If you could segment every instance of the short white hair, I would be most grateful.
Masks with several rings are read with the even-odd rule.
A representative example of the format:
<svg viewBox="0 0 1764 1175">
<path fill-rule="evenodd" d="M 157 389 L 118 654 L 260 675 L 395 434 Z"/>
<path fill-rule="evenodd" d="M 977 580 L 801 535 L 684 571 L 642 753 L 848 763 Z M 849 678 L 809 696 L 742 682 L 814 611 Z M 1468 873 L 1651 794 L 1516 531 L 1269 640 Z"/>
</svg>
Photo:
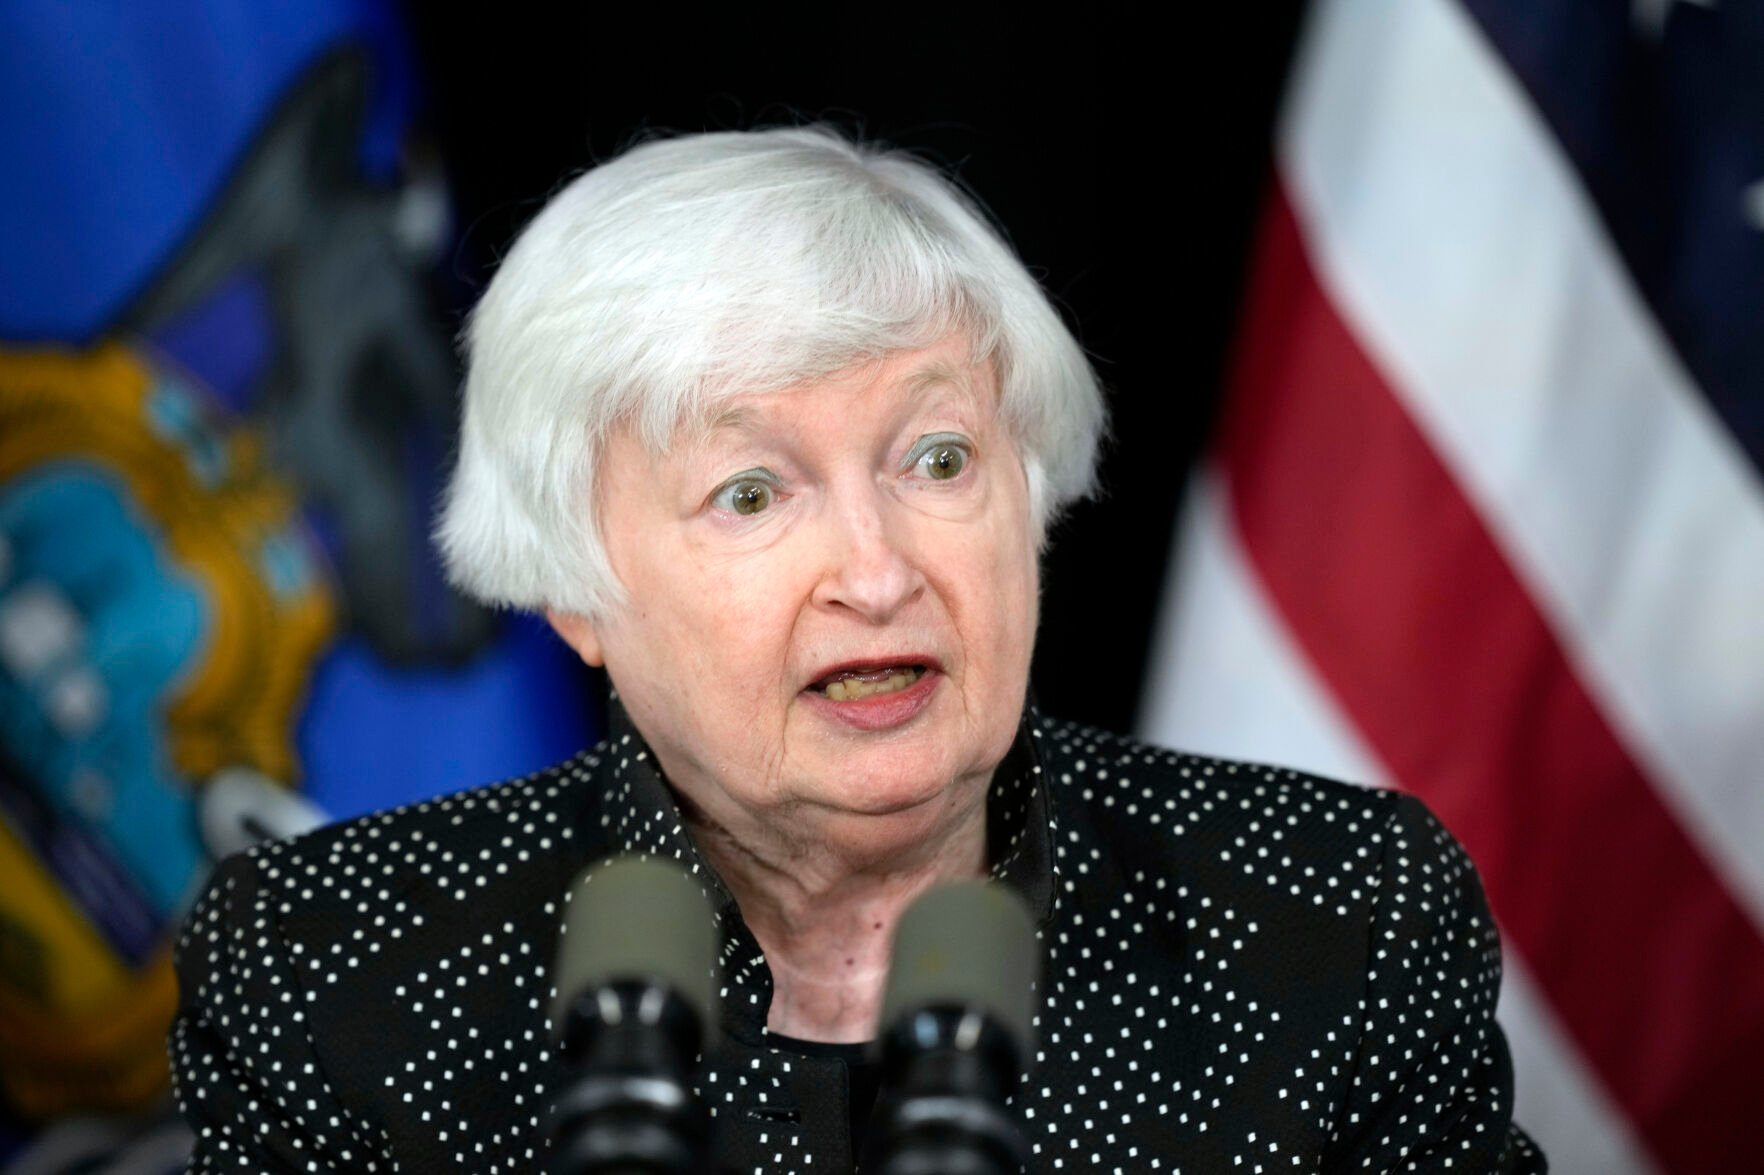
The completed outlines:
<svg viewBox="0 0 1764 1175">
<path fill-rule="evenodd" d="M 549 200 L 514 243 L 462 331 L 466 370 L 459 455 L 435 534 L 452 583 L 486 604 L 604 617 L 627 598 L 607 558 L 596 513 L 596 467 L 609 435 L 626 422 L 657 452 L 685 425 L 733 394 L 788 388 L 964 331 L 976 363 L 990 359 L 999 382 L 1000 415 L 1025 464 L 1038 551 L 1061 510 L 1091 492 L 1105 418 L 1099 381 L 1081 348 L 1032 276 L 977 204 L 937 168 L 903 151 L 849 140 L 832 127 L 813 125 L 742 132 L 715 132 L 646 141 L 576 177 Z"/>
</svg>

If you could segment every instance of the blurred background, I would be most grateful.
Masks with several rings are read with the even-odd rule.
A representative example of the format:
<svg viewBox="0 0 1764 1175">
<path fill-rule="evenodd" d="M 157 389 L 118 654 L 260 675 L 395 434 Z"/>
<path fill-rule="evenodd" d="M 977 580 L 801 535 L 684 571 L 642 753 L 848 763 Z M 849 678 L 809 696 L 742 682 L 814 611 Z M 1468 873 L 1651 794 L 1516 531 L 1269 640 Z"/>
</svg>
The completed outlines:
<svg viewBox="0 0 1764 1175">
<path fill-rule="evenodd" d="M 1268 761 L 1420 794 L 1473 854 L 1506 941 L 1501 1015 L 1516 1057 L 1519 1117 L 1564 1172 L 1754 1171 L 1753 1119 L 1764 1095 L 1764 5 L 1736 0 L 1337 0 L 1198 8 L 1159 28 L 1080 13 L 980 18 L 926 10 L 612 14 L 510 3 L 484 8 L 359 1 L 86 3 L 12 0 L 0 17 L 0 681 L 0 1165 L 13 1172 L 179 1170 L 188 1140 L 168 1107 L 163 1039 L 175 1001 L 168 956 L 178 920 L 216 859 L 257 839 L 534 770 L 596 738 L 605 691 L 539 623 L 473 608 L 443 586 L 425 532 L 451 453 L 459 372 L 452 338 L 508 242 L 557 185 L 644 134 L 825 120 L 938 161 L 980 195 L 1085 344 L 1109 389 L 1113 426 L 1099 499 L 1072 512 L 1050 549 L 1033 685 L 1046 711 L 1197 751 Z"/>
</svg>

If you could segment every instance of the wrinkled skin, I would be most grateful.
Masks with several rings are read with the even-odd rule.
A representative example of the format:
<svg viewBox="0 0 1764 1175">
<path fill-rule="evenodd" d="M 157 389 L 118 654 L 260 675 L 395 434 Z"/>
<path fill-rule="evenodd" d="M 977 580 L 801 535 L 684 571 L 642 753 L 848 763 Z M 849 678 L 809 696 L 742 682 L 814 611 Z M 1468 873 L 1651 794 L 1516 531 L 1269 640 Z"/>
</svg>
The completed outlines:
<svg viewBox="0 0 1764 1175">
<path fill-rule="evenodd" d="M 598 622 L 554 612 L 551 622 L 590 664 L 603 665 L 682 801 L 695 837 L 730 885 L 772 962 L 778 980 L 772 1020 L 822 1038 L 861 1038 L 886 959 L 884 938 L 905 902 L 937 878 L 977 874 L 985 865 L 984 800 L 990 776 L 1011 745 L 1022 708 L 1038 614 L 1038 562 L 1024 466 L 996 411 L 997 387 L 990 365 L 972 366 L 964 337 L 950 338 L 779 392 L 737 396 L 711 425 L 652 455 L 630 434 L 615 435 L 601 460 L 599 515 L 609 557 L 631 603 Z M 875 656 L 912 662 L 935 657 L 945 674 L 923 710 L 893 730 L 857 731 L 822 714 L 802 692 L 835 662 Z M 825 994 L 808 1023 L 788 1016 L 792 971 Z M 955 476 L 921 458 L 931 437 L 968 455 Z M 735 508 L 742 492 L 764 507 L 746 515 Z"/>
</svg>

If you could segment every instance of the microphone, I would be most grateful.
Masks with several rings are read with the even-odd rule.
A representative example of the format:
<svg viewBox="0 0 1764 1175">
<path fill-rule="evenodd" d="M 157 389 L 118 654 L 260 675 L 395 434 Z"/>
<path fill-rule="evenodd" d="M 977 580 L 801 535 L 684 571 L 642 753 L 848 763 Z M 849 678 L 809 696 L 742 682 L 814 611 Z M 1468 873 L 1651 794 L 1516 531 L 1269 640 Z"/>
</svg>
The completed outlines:
<svg viewBox="0 0 1764 1175">
<path fill-rule="evenodd" d="M 1028 1160 L 1028 1145 L 1004 1104 L 1017 1086 L 1025 1060 L 1033 1054 L 1033 1019 L 1041 956 L 1030 913 L 1013 890 L 974 880 L 930 889 L 909 907 L 899 923 L 881 1021 L 881 1093 L 872 1119 L 861 1169 L 868 1175 L 1015 1175 Z"/>
<path fill-rule="evenodd" d="M 561 928 L 552 1016 L 554 1035 L 569 1076 L 554 1107 L 552 1172 L 562 1175 L 694 1175 L 711 1170 L 708 1112 L 692 1091 L 692 1080 L 709 1025 L 713 1027 L 719 979 L 713 912 L 698 883 L 672 863 L 624 857 L 585 870 L 574 883 Z"/>
</svg>

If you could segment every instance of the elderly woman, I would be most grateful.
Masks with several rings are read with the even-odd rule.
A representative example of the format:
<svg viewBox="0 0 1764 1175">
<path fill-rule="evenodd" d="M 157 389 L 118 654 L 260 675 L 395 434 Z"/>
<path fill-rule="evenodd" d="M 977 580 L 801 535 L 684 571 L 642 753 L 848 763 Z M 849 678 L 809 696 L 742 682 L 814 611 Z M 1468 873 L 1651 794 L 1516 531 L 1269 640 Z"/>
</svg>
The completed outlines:
<svg viewBox="0 0 1764 1175">
<path fill-rule="evenodd" d="M 569 183 L 524 230 L 471 318 L 461 454 L 438 533 L 453 578 L 478 599 L 537 612 L 615 687 L 607 740 L 540 774 L 268 845 L 227 861 L 194 911 L 181 945 L 182 1009 L 171 1040 L 181 1102 L 198 1135 L 197 1169 L 526 1170 L 543 1163 L 547 1098 L 560 1080 L 545 1021 L 561 894 L 582 865 L 624 850 L 676 857 L 705 879 L 720 909 L 723 1023 L 701 1076 L 721 1155 L 740 1171 L 848 1170 L 875 1088 L 862 1043 L 875 1035 L 892 931 L 905 904 L 940 880 L 990 875 L 1023 894 L 1047 952 L 1035 1054 L 1013 1105 L 1040 1170 L 1543 1170 L 1542 1158 L 1511 1122 L 1512 1073 L 1495 1013 L 1500 943 L 1469 860 L 1417 800 L 1283 771 L 1180 754 L 1042 717 L 1026 688 L 1038 618 L 1038 562 L 1053 518 L 1090 488 L 1103 411 L 1094 373 L 1037 284 L 969 199 L 921 161 L 808 127 L 651 140 Z"/>
</svg>

